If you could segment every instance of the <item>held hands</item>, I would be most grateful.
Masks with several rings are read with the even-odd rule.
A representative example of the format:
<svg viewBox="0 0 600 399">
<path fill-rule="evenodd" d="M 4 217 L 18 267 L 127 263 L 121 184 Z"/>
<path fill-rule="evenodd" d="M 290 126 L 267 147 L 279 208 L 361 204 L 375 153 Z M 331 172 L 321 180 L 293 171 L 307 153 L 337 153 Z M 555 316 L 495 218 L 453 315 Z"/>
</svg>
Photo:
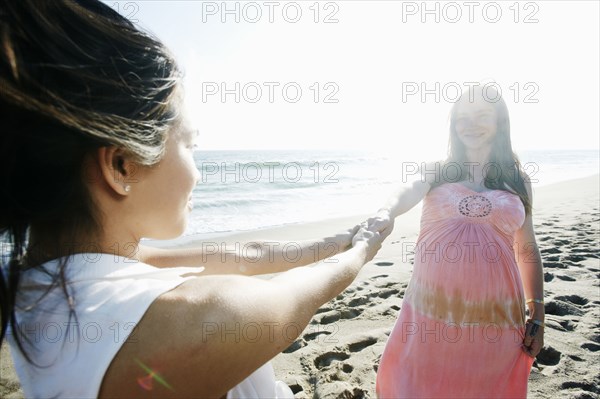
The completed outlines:
<svg viewBox="0 0 600 399">
<path fill-rule="evenodd" d="M 361 245 L 365 245 L 367 253 L 366 254 L 366 263 L 373 259 L 375 255 L 381 247 L 382 243 L 393 230 L 394 221 L 387 209 L 383 209 L 378 212 L 372 217 L 368 219 L 352 230 L 356 232 L 352 239 L 352 246 L 355 247 Z"/>
<path fill-rule="evenodd" d="M 393 229 L 394 225 L 394 218 L 391 217 L 389 209 L 383 209 L 379 210 L 373 217 L 371 217 L 365 222 L 367 226 L 367 229 L 373 232 L 378 232 L 382 235 L 384 240 L 390 233 Z"/>
<path fill-rule="evenodd" d="M 348 249 L 352 246 L 353 242 L 353 238 L 359 230 L 360 226 L 361 225 L 357 225 L 353 227 L 342 232 L 337 234 L 328 240 L 336 245 L 338 252 L 342 252 Z"/>
<path fill-rule="evenodd" d="M 352 247 L 360 247 L 364 248 L 365 252 L 365 259 L 364 263 L 366 263 L 373 259 L 375 255 L 381 247 L 381 244 L 384 238 L 379 232 L 373 232 L 366 229 L 364 225 L 360 225 L 359 229 L 352 239 Z"/>
<path fill-rule="evenodd" d="M 386 238 L 389 233 L 387 230 L 383 233 L 370 226 L 375 220 L 375 216 L 353 227 L 339 233 L 332 237 L 327 238 L 327 243 L 336 245 L 337 252 L 343 252 L 350 248 L 356 246 L 357 241 L 363 241 L 369 246 L 371 242 L 370 239 L 376 240 L 372 235 L 366 234 L 366 232 L 377 233 L 382 236 L 380 239 L 378 250 L 380 247 L 382 241 Z M 376 220 L 384 221 L 383 220 L 382 216 Z"/>
</svg>

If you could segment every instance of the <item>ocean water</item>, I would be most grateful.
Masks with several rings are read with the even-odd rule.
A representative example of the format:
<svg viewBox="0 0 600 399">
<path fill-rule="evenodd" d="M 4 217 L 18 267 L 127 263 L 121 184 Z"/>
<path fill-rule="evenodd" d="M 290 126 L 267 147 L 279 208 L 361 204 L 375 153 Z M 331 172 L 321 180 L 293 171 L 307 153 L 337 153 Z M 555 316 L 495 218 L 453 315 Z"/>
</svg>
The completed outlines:
<svg viewBox="0 0 600 399">
<path fill-rule="evenodd" d="M 202 174 L 202 180 L 194 190 L 194 207 L 184 236 L 197 235 L 253 229 L 375 212 L 384 202 L 397 185 L 411 176 L 418 163 L 388 155 L 357 151 L 299 151 L 199 151 L 195 153 L 196 164 Z M 532 179 L 533 186 L 538 187 L 562 181 L 599 173 L 599 150 L 557 150 L 553 151 L 529 151 L 517 152 L 521 162 Z"/>
<path fill-rule="evenodd" d="M 193 191 L 194 208 L 190 214 L 186 231 L 175 240 L 153 241 L 153 245 L 167 246 L 235 231 L 251 230 L 289 224 L 300 223 L 353 215 L 370 214 L 380 208 L 397 186 L 414 174 L 418 162 L 392 155 L 356 151 L 197 151 L 193 156 L 203 178 Z M 576 178 L 600 173 L 600 150 L 558 150 L 553 151 L 525 151 L 517 153 L 522 164 L 531 178 L 534 188 Z"/>
</svg>

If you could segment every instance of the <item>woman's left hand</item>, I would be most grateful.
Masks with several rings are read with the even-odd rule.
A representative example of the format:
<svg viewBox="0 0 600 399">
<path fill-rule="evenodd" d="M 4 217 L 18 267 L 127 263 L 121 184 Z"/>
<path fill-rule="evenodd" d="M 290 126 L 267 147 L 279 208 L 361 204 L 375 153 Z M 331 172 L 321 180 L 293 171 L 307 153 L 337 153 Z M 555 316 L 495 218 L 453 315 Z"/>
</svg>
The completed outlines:
<svg viewBox="0 0 600 399">
<path fill-rule="evenodd" d="M 535 358 L 539 353 L 544 345 L 544 326 L 537 325 L 527 319 L 526 326 L 525 337 L 523 343 L 522 350 L 529 356 Z"/>
</svg>

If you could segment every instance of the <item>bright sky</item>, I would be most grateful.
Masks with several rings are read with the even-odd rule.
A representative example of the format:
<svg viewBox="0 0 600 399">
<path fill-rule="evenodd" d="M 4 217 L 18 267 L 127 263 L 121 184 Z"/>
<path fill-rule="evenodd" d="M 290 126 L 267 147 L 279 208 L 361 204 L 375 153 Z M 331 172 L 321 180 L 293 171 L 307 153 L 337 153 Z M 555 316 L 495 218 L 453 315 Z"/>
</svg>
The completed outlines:
<svg viewBox="0 0 600 399">
<path fill-rule="evenodd" d="M 517 150 L 598 148 L 600 139 L 599 112 L 599 37 L 599 1 L 459 1 L 455 2 L 421 1 L 342 1 L 259 1 L 253 2 L 223 1 L 105 1 L 111 6 L 163 40 L 174 52 L 186 71 L 187 104 L 195 123 L 201 132 L 200 149 L 367 149 L 438 158 L 446 153 L 449 110 L 458 90 L 467 90 L 471 81 L 496 82 L 508 104 L 511 118 L 513 148 Z"/>
</svg>

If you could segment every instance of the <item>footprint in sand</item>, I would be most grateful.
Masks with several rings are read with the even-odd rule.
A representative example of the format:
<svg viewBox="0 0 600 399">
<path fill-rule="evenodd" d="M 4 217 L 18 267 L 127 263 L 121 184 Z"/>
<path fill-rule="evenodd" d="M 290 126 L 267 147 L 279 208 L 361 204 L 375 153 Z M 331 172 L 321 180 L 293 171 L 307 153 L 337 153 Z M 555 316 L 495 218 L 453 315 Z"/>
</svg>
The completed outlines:
<svg viewBox="0 0 600 399">
<path fill-rule="evenodd" d="M 359 306 L 368 304 L 370 301 L 369 297 L 363 296 L 359 297 L 358 297 L 351 299 L 348 303 L 348 305 L 351 307 L 357 307 Z"/>
<path fill-rule="evenodd" d="M 559 323 L 566 331 L 571 331 L 575 330 L 576 326 L 576 322 L 575 324 L 572 320 L 560 320 Z"/>
<path fill-rule="evenodd" d="M 570 320 L 556 319 L 558 318 L 550 317 L 546 317 L 546 321 L 545 323 L 547 327 L 560 331 L 565 332 L 572 331 L 574 330 L 576 326 L 574 322 Z"/>
<path fill-rule="evenodd" d="M 392 289 L 388 289 L 382 290 L 377 293 L 372 295 L 372 297 L 376 296 L 383 299 L 386 299 L 393 295 L 398 295 L 400 292 L 400 290 L 394 288 Z"/>
<path fill-rule="evenodd" d="M 307 333 L 302 337 L 305 341 L 309 342 L 314 340 L 318 340 L 322 337 L 320 336 L 323 335 L 329 336 L 334 331 L 323 330 L 319 330 L 321 331 L 310 332 L 312 333 Z"/>
<path fill-rule="evenodd" d="M 577 388 L 589 392 L 600 393 L 600 389 L 597 381 L 595 383 L 584 381 L 566 381 L 561 384 L 561 389 L 566 389 Z M 591 398 L 593 397 L 585 394 L 583 395 L 578 395 L 577 398 Z"/>
<path fill-rule="evenodd" d="M 589 300 L 578 295 L 574 294 L 572 295 L 558 296 L 553 299 L 559 300 L 576 305 L 583 306 L 587 304 L 588 304 Z"/>
<path fill-rule="evenodd" d="M 553 280 L 555 276 L 554 274 L 549 272 L 545 272 L 544 275 L 544 282 L 549 282 Z"/>
<path fill-rule="evenodd" d="M 378 342 L 378 338 L 371 336 L 369 336 L 356 342 L 350 343 L 348 346 L 349 351 L 352 353 L 358 352 Z"/>
<path fill-rule="evenodd" d="M 550 248 L 545 248 L 541 249 L 542 256 L 545 254 L 557 254 L 562 253 L 561 249 L 554 247 L 548 247 Z"/>
<path fill-rule="evenodd" d="M 570 254 L 564 257 L 568 261 L 576 263 L 587 259 L 587 256 L 578 254 Z M 582 266 L 580 265 L 574 264 L 576 265 L 574 266 Z"/>
<path fill-rule="evenodd" d="M 295 341 L 287 348 L 282 352 L 285 353 L 292 353 L 298 350 L 307 345 L 307 343 L 304 339 L 300 338 Z"/>
<path fill-rule="evenodd" d="M 394 286 L 398 284 L 398 282 L 394 281 L 386 281 L 384 282 L 375 284 L 375 287 L 380 289 L 383 288 L 388 288 Z M 373 277 L 373 280 L 377 281 L 378 280 L 381 278 L 384 278 L 389 276 L 387 275 L 379 275 L 381 276 L 377 276 Z"/>
<path fill-rule="evenodd" d="M 341 361 L 345 360 L 349 358 L 348 354 L 344 352 L 329 351 L 316 357 L 314 361 L 314 364 L 317 369 L 321 369 L 329 366 L 335 361 Z"/>
<path fill-rule="evenodd" d="M 544 366 L 552 366 L 557 365 L 560 361 L 562 353 L 549 345 L 548 345 L 543 347 L 539 353 L 536 358 L 536 363 L 540 364 Z"/>
<path fill-rule="evenodd" d="M 320 320 L 320 324 L 330 324 L 343 319 L 352 319 L 356 317 L 362 313 L 362 309 L 350 308 L 352 309 L 345 309 L 338 311 L 333 311 L 327 314 L 323 314 Z"/>
<path fill-rule="evenodd" d="M 342 367 L 342 371 L 349 374 L 350 373 L 354 370 L 354 367 L 352 365 L 348 364 L 343 364 Z"/>
<path fill-rule="evenodd" d="M 333 308 L 327 306 L 323 306 L 317 310 L 316 315 L 323 313 L 328 312 L 333 310 Z"/>
<path fill-rule="evenodd" d="M 544 261 L 543 263 L 543 267 L 546 268 L 558 268 L 565 269 L 569 266 L 567 264 L 560 262 L 552 262 Z"/>
<path fill-rule="evenodd" d="M 570 281 L 568 282 L 576 281 L 576 279 L 572 277 L 565 275 L 556 275 L 557 278 L 564 281 Z"/>
<path fill-rule="evenodd" d="M 344 381 L 348 380 L 348 374 L 352 374 L 351 373 L 354 369 L 355 368 L 351 365 L 346 363 L 341 363 L 343 364 L 337 364 L 335 368 L 327 377 L 330 381 Z"/>
<path fill-rule="evenodd" d="M 570 303 L 558 299 L 554 299 L 549 302 L 545 304 L 545 313 L 551 315 L 562 316 L 571 315 L 580 316 L 584 313 L 578 307 Z"/>
<path fill-rule="evenodd" d="M 384 262 L 378 262 L 374 264 L 377 266 L 384 267 L 388 267 L 393 265 L 395 263 L 391 262 L 387 262 L 383 261 Z"/>
<path fill-rule="evenodd" d="M 595 343 L 583 343 L 581 346 L 581 348 L 586 349 L 592 352 L 596 352 L 600 350 L 600 345 L 599 345 Z"/>
</svg>

